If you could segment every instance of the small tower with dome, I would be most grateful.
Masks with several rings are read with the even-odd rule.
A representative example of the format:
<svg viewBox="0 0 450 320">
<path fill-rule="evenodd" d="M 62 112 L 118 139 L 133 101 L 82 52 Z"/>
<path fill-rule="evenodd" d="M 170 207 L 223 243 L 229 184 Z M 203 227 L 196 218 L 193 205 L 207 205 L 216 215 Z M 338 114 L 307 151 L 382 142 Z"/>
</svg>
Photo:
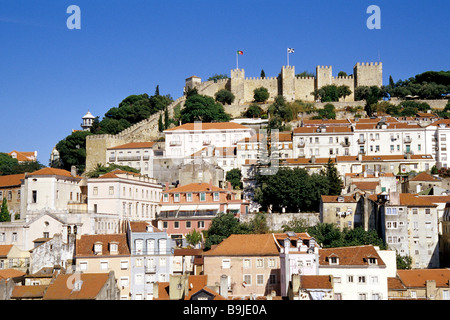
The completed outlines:
<svg viewBox="0 0 450 320">
<path fill-rule="evenodd" d="M 83 130 L 84 131 L 88 131 L 92 127 L 95 117 L 91 114 L 89 110 L 88 111 L 82 118 L 83 122 L 82 122 L 81 126 Z"/>
</svg>

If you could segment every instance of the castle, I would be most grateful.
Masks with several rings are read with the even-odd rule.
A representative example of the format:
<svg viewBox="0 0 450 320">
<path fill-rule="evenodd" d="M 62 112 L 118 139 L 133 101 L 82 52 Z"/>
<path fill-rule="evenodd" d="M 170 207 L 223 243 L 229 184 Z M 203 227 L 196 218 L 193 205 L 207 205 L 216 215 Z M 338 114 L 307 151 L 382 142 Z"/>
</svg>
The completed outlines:
<svg viewBox="0 0 450 320">
<path fill-rule="evenodd" d="M 280 95 L 284 96 L 287 101 L 301 100 L 306 101 L 314 101 L 314 97 L 311 93 L 315 90 L 327 85 L 337 85 L 335 86 L 347 85 L 353 93 L 350 96 L 346 97 L 346 101 L 354 101 L 354 91 L 357 86 L 382 86 L 382 62 L 371 62 L 369 63 L 356 63 L 353 69 L 353 75 L 342 77 L 332 77 L 332 66 L 316 66 L 316 77 L 295 77 L 295 66 L 283 66 L 278 77 L 267 77 L 263 78 L 245 77 L 245 73 L 244 69 L 233 69 L 230 73 L 230 78 L 213 81 L 202 82 L 200 77 L 192 76 L 186 79 L 184 88 L 185 92 L 192 88 L 196 88 L 198 93 L 214 97 L 214 94 L 220 90 L 225 89 L 233 93 L 235 97 L 234 104 L 243 104 L 253 102 L 254 89 L 261 87 L 266 88 L 270 95 L 269 100 L 273 100 L 276 96 Z"/>
</svg>

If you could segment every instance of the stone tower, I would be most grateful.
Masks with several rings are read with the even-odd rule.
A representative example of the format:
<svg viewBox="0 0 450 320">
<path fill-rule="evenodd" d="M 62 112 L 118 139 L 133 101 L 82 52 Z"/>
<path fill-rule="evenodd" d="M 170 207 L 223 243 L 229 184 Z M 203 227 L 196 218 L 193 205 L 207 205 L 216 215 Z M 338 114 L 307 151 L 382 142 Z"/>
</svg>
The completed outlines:
<svg viewBox="0 0 450 320">
<path fill-rule="evenodd" d="M 234 94 L 235 98 L 235 103 L 240 104 L 245 102 L 245 73 L 244 69 L 234 69 L 230 71 L 230 91 Z"/>
<path fill-rule="evenodd" d="M 283 66 L 281 72 L 281 95 L 288 101 L 294 101 L 295 99 L 295 67 L 293 66 Z"/>
<path fill-rule="evenodd" d="M 332 66 L 317 66 L 316 69 L 316 89 L 319 89 L 324 86 L 333 84 L 332 83 Z"/>
<path fill-rule="evenodd" d="M 371 86 L 375 85 L 381 88 L 382 84 L 382 62 L 371 62 L 369 63 L 357 63 L 354 67 L 353 71 L 355 84 L 355 88 L 359 86 Z"/>
</svg>

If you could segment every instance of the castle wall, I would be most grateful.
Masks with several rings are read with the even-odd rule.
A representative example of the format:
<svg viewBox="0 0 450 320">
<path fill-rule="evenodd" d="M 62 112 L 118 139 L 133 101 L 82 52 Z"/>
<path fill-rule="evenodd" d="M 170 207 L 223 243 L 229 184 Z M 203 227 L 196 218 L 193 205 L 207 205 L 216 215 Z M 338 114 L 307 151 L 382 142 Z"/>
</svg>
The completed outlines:
<svg viewBox="0 0 450 320">
<path fill-rule="evenodd" d="M 310 94 L 315 90 L 315 78 L 313 77 L 307 77 L 303 78 L 295 78 L 295 94 L 296 100 L 299 100 L 313 102 L 314 100 L 314 95 Z"/>
<path fill-rule="evenodd" d="M 278 96 L 278 80 L 275 76 L 270 78 L 246 78 L 244 84 L 244 101 L 248 102 L 252 102 L 254 99 L 254 90 L 258 88 L 263 87 L 267 89 L 269 93 L 269 99 L 267 100 L 273 101 L 276 96 Z"/>
<path fill-rule="evenodd" d="M 381 87 L 382 85 L 382 62 L 374 62 L 366 63 L 357 63 L 354 67 L 354 72 L 353 74 L 355 78 L 355 87 L 362 86 L 371 86 L 375 85 Z"/>
<path fill-rule="evenodd" d="M 352 76 L 348 76 L 346 77 L 333 77 L 332 80 L 332 84 L 336 85 L 337 86 L 345 85 L 349 87 L 349 88 L 352 92 L 350 95 L 340 99 L 340 101 L 354 101 L 354 93 L 355 89 L 354 84 L 354 77 Z"/>
</svg>

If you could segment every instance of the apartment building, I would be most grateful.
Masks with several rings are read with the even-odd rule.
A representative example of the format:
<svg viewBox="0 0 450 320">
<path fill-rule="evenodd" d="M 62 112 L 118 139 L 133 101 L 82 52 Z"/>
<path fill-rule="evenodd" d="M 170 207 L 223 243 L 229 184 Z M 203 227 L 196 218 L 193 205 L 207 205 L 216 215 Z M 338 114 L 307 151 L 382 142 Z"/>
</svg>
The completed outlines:
<svg viewBox="0 0 450 320">
<path fill-rule="evenodd" d="M 181 125 L 164 131 L 165 137 L 165 156 L 168 158 L 181 158 L 188 157 L 198 151 L 205 147 L 211 146 L 215 148 L 230 147 L 236 146 L 237 142 L 247 137 L 247 138 L 255 134 L 255 130 L 237 123 L 231 122 L 203 123 L 201 122 L 194 122 Z"/>
<path fill-rule="evenodd" d="M 233 192 L 229 183 L 227 189 L 223 189 L 207 183 L 193 183 L 170 189 L 166 185 L 166 188 L 162 193 L 162 197 L 157 218 L 158 222 L 158 228 L 167 232 L 171 238 L 181 244 L 186 234 L 193 230 L 202 231 L 208 229 L 213 218 L 219 213 L 226 213 L 230 212 L 237 215 L 248 213 L 248 202 L 240 199 L 235 192 Z"/>
<path fill-rule="evenodd" d="M 128 226 L 127 236 L 131 252 L 130 261 L 130 294 L 132 300 L 152 300 L 154 295 L 153 289 L 156 282 L 165 282 L 169 280 L 169 276 L 173 273 L 173 253 L 175 242 L 164 232 L 154 227 L 150 224 L 146 222 L 129 222 Z"/>
<path fill-rule="evenodd" d="M 92 178 L 88 179 L 88 210 L 95 213 L 113 215 L 117 216 L 121 221 L 130 219 L 131 220 L 151 221 L 156 217 L 162 190 L 162 186 L 158 184 L 156 180 L 147 176 L 116 169 L 97 178 Z M 117 232 L 120 230 L 116 228 L 112 232 Z"/>
<path fill-rule="evenodd" d="M 0 176 L 0 202 L 5 198 L 7 199 L 7 203 L 8 209 L 11 215 L 13 220 L 14 220 L 16 214 L 20 215 L 21 197 L 21 188 L 26 174 L 16 174 L 12 175 L 8 175 Z"/>
<path fill-rule="evenodd" d="M 127 240 L 126 233 L 120 234 L 110 234 L 82 235 L 76 240 L 75 257 L 76 272 L 87 273 L 93 273 L 97 274 L 104 273 L 108 273 L 114 270 L 114 275 L 120 290 L 120 300 L 130 300 L 131 296 L 130 291 L 130 284 L 131 268 L 130 259 L 131 255 Z"/>
<path fill-rule="evenodd" d="M 412 259 L 412 268 L 434 268 L 439 267 L 438 226 L 438 222 L 437 205 L 429 200 L 425 199 L 413 194 L 391 192 L 386 202 L 381 205 L 381 233 L 386 244 L 402 256 L 410 256 Z"/>
</svg>

